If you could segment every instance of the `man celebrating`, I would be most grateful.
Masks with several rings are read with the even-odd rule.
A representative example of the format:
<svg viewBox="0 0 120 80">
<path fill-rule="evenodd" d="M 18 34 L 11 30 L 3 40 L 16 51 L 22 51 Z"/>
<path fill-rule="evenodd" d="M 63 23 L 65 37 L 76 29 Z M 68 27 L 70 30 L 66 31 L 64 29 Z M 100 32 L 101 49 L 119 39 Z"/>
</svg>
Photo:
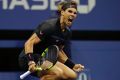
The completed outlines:
<svg viewBox="0 0 120 80">
<path fill-rule="evenodd" d="M 75 79 L 77 77 L 77 73 L 76 75 L 75 71 L 80 71 L 84 69 L 84 68 L 85 67 L 80 64 L 74 64 L 67 56 L 63 50 L 64 46 L 65 48 L 64 44 L 69 40 L 71 36 L 71 32 L 70 28 L 72 24 L 72 23 L 77 16 L 77 5 L 75 1 L 68 1 L 66 2 L 62 2 L 58 5 L 58 9 L 59 17 L 57 18 L 50 19 L 45 21 L 37 27 L 37 28 L 28 40 L 26 41 L 24 50 L 21 53 L 19 57 L 19 61 L 20 65 L 23 69 L 29 69 L 29 70 L 34 73 L 31 75 L 34 75 L 35 73 L 35 76 L 40 77 L 40 80 L 61 80 L 65 79 L 68 80 Z M 44 64 L 41 64 L 41 68 L 44 70 L 40 71 L 40 72 L 39 76 L 38 74 L 36 76 L 36 71 L 35 70 L 36 64 L 38 61 L 38 59 L 42 53 L 46 48 L 50 46 L 50 45 L 54 45 L 58 46 L 59 50 L 58 56 L 54 55 L 49 57 L 51 58 L 49 59 L 56 59 L 53 57 L 57 57 L 57 60 L 55 64 L 52 64 L 51 60 L 47 59 L 49 60 L 42 63 Z M 47 69 L 51 63 L 53 66 L 51 68 Z"/>
</svg>

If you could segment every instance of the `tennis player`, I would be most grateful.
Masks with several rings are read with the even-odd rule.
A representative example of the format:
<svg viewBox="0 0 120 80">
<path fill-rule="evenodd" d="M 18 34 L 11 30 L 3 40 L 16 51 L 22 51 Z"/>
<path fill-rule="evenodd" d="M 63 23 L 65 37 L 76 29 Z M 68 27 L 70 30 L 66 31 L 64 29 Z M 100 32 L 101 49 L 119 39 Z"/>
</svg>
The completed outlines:
<svg viewBox="0 0 120 80">
<path fill-rule="evenodd" d="M 63 50 L 65 46 L 63 45 L 69 40 L 70 40 L 72 34 L 70 28 L 74 20 L 77 16 L 77 3 L 74 1 L 69 0 L 71 1 L 62 2 L 58 5 L 58 9 L 59 17 L 57 18 L 50 19 L 43 22 L 37 27 L 29 39 L 25 42 L 24 49 L 20 54 L 19 57 L 19 62 L 21 67 L 25 70 L 29 70 L 32 72 L 32 76 L 33 75 L 40 78 L 40 80 L 72 80 L 76 79 L 77 76 L 76 71 L 78 72 L 84 69 L 84 66 L 80 64 L 76 64 L 71 61 L 67 56 L 65 52 Z M 58 56 L 50 54 L 50 59 L 44 61 L 44 63 L 42 59 L 41 62 L 43 64 L 40 64 L 42 69 L 44 70 L 40 71 L 36 71 L 36 65 L 39 60 L 41 55 L 46 48 L 51 45 L 55 45 L 58 46 L 59 50 Z M 54 58 L 55 60 L 57 56 L 57 60 L 54 64 Z M 52 66 L 52 67 L 49 66 L 53 65 Z"/>
</svg>

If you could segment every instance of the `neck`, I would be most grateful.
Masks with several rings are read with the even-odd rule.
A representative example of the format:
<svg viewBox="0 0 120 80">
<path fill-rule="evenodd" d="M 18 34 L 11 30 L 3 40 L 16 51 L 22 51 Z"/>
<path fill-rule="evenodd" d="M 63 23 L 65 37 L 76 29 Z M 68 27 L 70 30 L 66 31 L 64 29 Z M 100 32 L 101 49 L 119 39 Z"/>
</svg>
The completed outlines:
<svg viewBox="0 0 120 80">
<path fill-rule="evenodd" d="M 60 20 L 60 26 L 62 31 L 64 31 L 66 26 L 64 22 L 63 21 L 63 17 L 61 15 Z"/>
</svg>

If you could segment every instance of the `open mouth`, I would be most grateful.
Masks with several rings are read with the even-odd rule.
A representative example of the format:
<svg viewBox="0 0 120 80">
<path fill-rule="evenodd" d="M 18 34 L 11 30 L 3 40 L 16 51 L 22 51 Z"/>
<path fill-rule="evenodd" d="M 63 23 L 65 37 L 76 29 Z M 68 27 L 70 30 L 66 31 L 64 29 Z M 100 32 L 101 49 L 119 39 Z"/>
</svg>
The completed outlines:
<svg viewBox="0 0 120 80">
<path fill-rule="evenodd" d="M 71 16 L 69 16 L 68 19 L 69 22 L 73 22 L 73 17 Z"/>
</svg>

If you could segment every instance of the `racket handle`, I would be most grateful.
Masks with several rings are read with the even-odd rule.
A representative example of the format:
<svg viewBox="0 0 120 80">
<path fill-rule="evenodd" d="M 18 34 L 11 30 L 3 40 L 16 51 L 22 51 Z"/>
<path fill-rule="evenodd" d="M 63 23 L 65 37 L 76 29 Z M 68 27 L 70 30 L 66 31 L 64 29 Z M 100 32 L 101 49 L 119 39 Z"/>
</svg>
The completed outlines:
<svg viewBox="0 0 120 80">
<path fill-rule="evenodd" d="M 24 79 L 26 77 L 33 72 L 28 71 L 26 72 L 21 75 L 20 74 L 20 79 Z M 35 70 L 37 71 L 41 71 L 43 69 L 40 67 L 36 67 Z"/>
<path fill-rule="evenodd" d="M 21 75 L 20 74 L 20 79 L 24 79 L 26 77 L 30 74 L 32 73 L 29 71 L 28 71 L 26 72 Z"/>
</svg>

